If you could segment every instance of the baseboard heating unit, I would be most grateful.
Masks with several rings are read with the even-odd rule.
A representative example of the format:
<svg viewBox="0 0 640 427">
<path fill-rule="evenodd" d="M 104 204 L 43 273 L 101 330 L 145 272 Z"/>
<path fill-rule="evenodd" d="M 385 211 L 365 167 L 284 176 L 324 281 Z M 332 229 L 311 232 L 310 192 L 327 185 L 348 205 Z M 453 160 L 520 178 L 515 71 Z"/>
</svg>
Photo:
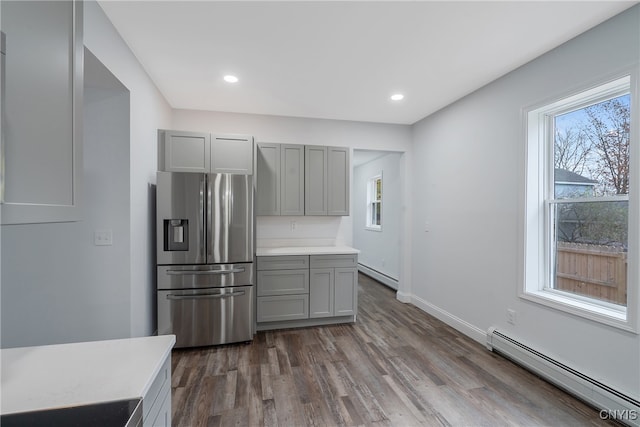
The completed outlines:
<svg viewBox="0 0 640 427">
<path fill-rule="evenodd" d="M 537 351 L 498 331 L 492 327 L 487 332 L 487 348 L 508 358 L 552 383 L 600 410 L 599 415 L 602 419 L 611 418 L 631 426 L 640 426 L 640 401 L 622 393 L 544 354 Z"/>
</svg>

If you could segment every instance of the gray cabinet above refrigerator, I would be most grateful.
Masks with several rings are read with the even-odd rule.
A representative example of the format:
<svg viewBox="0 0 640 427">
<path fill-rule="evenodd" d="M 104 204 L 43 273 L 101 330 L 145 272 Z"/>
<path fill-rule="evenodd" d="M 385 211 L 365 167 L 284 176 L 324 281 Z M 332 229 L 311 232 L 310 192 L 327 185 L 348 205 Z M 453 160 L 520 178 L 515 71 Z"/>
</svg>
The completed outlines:
<svg viewBox="0 0 640 427">
<path fill-rule="evenodd" d="M 253 137 L 248 135 L 232 134 L 215 134 L 211 133 L 169 130 L 158 130 L 158 170 L 172 172 L 205 173 L 221 173 L 253 175 Z"/>
</svg>

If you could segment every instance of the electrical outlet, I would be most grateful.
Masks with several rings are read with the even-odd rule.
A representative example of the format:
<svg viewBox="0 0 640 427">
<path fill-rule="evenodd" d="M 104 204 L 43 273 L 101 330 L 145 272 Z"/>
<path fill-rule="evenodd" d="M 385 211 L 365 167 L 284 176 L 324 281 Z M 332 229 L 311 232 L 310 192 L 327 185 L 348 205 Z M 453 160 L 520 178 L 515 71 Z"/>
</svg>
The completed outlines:
<svg viewBox="0 0 640 427">
<path fill-rule="evenodd" d="M 94 235 L 94 245 L 99 246 L 111 246 L 113 243 L 113 239 L 112 230 L 95 230 Z"/>
<path fill-rule="evenodd" d="M 515 325 L 516 323 L 516 311 L 512 309 L 507 309 L 507 322 L 510 324 Z"/>
</svg>

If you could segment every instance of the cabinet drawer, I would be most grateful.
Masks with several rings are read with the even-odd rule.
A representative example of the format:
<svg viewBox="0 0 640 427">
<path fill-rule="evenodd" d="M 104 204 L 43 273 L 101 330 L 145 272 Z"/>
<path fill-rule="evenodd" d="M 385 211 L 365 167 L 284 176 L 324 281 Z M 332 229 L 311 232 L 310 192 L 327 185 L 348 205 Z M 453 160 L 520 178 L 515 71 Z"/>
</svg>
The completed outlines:
<svg viewBox="0 0 640 427">
<path fill-rule="evenodd" d="M 287 295 L 294 294 L 305 294 L 309 292 L 309 270 L 304 269 L 300 270 L 278 270 L 258 271 L 257 296 Z"/>
<path fill-rule="evenodd" d="M 301 269 L 305 269 L 309 268 L 309 256 L 305 255 L 298 255 L 294 256 L 275 256 L 257 257 L 257 270 L 280 270 Z"/>
<path fill-rule="evenodd" d="M 314 255 L 310 256 L 310 268 L 338 268 L 357 267 L 357 254 L 338 254 L 334 255 Z"/>
<path fill-rule="evenodd" d="M 283 321 L 305 319 L 309 318 L 309 296 L 305 294 L 303 295 L 269 296 L 257 297 L 257 322 L 266 322 Z"/>
</svg>

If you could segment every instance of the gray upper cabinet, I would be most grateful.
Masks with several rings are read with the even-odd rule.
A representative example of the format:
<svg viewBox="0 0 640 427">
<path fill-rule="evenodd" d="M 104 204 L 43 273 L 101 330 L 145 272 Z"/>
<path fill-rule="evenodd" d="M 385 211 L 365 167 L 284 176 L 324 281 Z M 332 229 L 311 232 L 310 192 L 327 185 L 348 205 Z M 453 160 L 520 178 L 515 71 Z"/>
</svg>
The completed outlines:
<svg viewBox="0 0 640 427">
<path fill-rule="evenodd" d="M 248 175 L 253 175 L 253 137 L 246 135 L 217 135 L 213 134 L 211 138 L 211 173 L 226 173 Z"/>
<path fill-rule="evenodd" d="M 67 1 L 1 1 L 1 28 L 6 37 L 2 58 L 2 153 L 0 175 L 0 186 L 2 205 L 2 223 L 7 224 L 73 221 L 80 219 L 79 196 L 81 192 L 82 164 L 82 98 L 83 80 L 82 3 Z"/>
<path fill-rule="evenodd" d="M 328 201 L 327 192 L 327 175 L 328 171 L 327 150 L 327 146 L 305 146 L 305 215 L 327 215 L 327 205 Z"/>
<path fill-rule="evenodd" d="M 246 135 L 222 135 L 197 132 L 166 130 L 158 130 L 158 170 L 175 172 L 212 173 L 224 173 L 248 175 L 253 175 L 253 137 Z"/>
<path fill-rule="evenodd" d="M 309 145 L 294 145 L 259 142 L 257 146 L 256 162 L 257 174 L 257 215 L 277 215 L 288 216 L 305 215 L 309 216 L 320 215 L 348 216 L 350 203 L 350 152 L 348 147 L 333 147 Z"/>
<path fill-rule="evenodd" d="M 281 196 L 281 215 L 294 216 L 305 215 L 304 185 L 305 179 L 304 173 L 305 167 L 304 162 L 305 154 L 303 145 L 281 145 L 281 160 L 280 164 L 281 176 L 280 182 Z"/>
<path fill-rule="evenodd" d="M 266 143 L 257 142 L 256 167 L 257 171 L 256 188 L 256 215 L 280 215 L 280 172 L 281 150 L 280 144 Z"/>
<path fill-rule="evenodd" d="M 349 215 L 350 181 L 350 168 L 349 147 L 305 146 L 305 215 L 328 215 L 345 216 Z"/>
<path fill-rule="evenodd" d="M 327 215 L 345 216 L 349 215 L 350 197 L 349 189 L 350 187 L 350 171 L 349 148 L 343 147 L 327 147 L 328 167 L 327 183 L 328 187 L 328 198 Z"/>
<path fill-rule="evenodd" d="M 304 207 L 304 145 L 293 145 L 259 142 L 257 146 L 257 178 L 256 182 L 257 188 L 257 215 L 271 215 L 296 216 L 305 214 Z"/>
<path fill-rule="evenodd" d="M 211 146 L 209 133 L 202 133 L 181 131 L 159 130 L 159 140 L 162 146 L 158 149 L 159 157 L 159 162 L 158 169 L 171 172 L 183 172 L 206 173 L 210 172 Z"/>
</svg>

